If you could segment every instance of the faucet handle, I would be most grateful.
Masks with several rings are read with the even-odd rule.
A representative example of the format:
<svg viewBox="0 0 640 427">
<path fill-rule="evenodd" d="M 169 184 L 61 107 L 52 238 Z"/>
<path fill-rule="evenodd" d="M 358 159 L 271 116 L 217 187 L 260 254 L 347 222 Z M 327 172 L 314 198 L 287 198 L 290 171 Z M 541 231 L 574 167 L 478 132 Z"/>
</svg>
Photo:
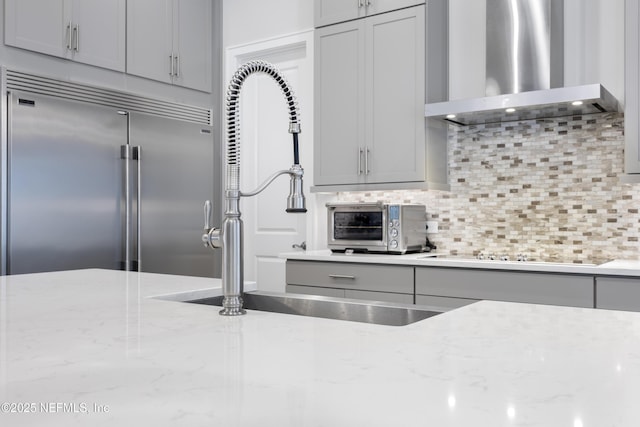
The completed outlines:
<svg viewBox="0 0 640 427">
<path fill-rule="evenodd" d="M 221 235 L 220 234 L 220 229 L 211 226 L 212 204 L 210 200 L 206 200 L 204 204 L 204 233 L 202 236 L 202 242 L 204 246 L 213 249 L 222 247 Z"/>
<path fill-rule="evenodd" d="M 212 204 L 210 200 L 206 200 L 204 204 L 204 230 L 209 231 L 211 228 L 211 226 Z"/>
</svg>

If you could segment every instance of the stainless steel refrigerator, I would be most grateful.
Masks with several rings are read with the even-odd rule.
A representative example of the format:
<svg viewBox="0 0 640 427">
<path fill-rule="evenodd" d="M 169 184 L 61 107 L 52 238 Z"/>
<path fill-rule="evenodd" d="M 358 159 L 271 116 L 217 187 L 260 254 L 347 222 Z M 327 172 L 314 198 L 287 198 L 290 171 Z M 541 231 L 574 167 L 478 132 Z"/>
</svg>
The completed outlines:
<svg viewBox="0 0 640 427">
<path fill-rule="evenodd" d="M 219 185 L 215 181 L 219 156 L 211 127 L 205 119 L 193 118 L 186 107 L 121 93 L 16 73 L 5 73 L 6 99 L 3 121 L 6 132 L 3 156 L 2 262 L 5 274 L 13 274 L 87 268 L 125 269 L 148 272 L 220 277 L 219 260 L 201 244 L 204 200 L 219 198 Z"/>
</svg>

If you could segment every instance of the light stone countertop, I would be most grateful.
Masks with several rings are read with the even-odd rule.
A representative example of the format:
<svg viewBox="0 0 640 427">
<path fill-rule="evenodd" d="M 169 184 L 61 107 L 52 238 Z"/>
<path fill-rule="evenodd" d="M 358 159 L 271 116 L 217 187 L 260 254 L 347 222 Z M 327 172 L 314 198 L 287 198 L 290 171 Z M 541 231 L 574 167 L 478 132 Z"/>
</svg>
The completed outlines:
<svg viewBox="0 0 640 427">
<path fill-rule="evenodd" d="M 452 267 L 476 269 L 522 271 L 595 275 L 640 277 L 640 260 L 616 260 L 598 265 L 592 264 L 559 263 L 543 262 L 527 262 L 490 260 L 479 260 L 472 258 L 464 258 L 434 253 L 418 253 L 402 255 L 382 254 L 367 254 L 355 253 L 351 254 L 339 253 L 333 253 L 329 250 L 303 251 L 282 253 L 278 257 L 290 260 L 365 263 L 433 267 Z"/>
<path fill-rule="evenodd" d="M 408 426 L 637 427 L 640 416 L 640 313 L 483 301 L 403 327 L 386 326 L 249 311 L 245 317 L 227 318 L 217 315 L 218 308 L 155 298 L 195 290 L 198 296 L 219 292 L 219 280 L 103 270 L 76 271 L 0 277 L 0 404 L 0 425 L 9 427 L 36 426 L 279 426 Z M 32 407 L 33 413 L 6 413 L 20 408 Z"/>
</svg>

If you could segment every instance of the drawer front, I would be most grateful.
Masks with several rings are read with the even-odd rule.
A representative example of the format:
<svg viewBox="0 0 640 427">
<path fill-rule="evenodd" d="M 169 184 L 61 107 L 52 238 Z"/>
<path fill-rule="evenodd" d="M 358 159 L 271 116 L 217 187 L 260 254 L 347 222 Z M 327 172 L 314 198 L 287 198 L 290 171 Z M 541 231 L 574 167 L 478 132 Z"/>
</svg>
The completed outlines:
<svg viewBox="0 0 640 427">
<path fill-rule="evenodd" d="M 286 292 L 289 293 L 323 296 L 345 298 L 345 290 L 343 289 L 326 288 L 320 287 L 303 286 L 293 285 L 286 285 Z"/>
<path fill-rule="evenodd" d="M 634 311 L 640 311 L 640 279 L 627 278 L 596 277 L 596 307 L 606 309 Z"/>
<path fill-rule="evenodd" d="M 383 292 L 362 291 L 356 290 L 352 290 L 346 289 L 345 294 L 346 298 L 359 299 L 372 301 L 387 302 L 401 303 L 408 304 L 413 304 L 413 295 L 407 294 L 402 294 Z"/>
<path fill-rule="evenodd" d="M 416 294 L 424 295 L 517 302 L 583 307 L 594 307 L 594 281 L 592 276 L 565 275 L 520 272 L 433 268 L 416 268 Z"/>
<path fill-rule="evenodd" d="M 416 305 L 424 305 L 428 306 L 433 307 L 435 311 L 447 311 L 477 302 L 478 300 L 462 298 L 458 298 L 444 297 L 434 296 L 416 295 Z"/>
<path fill-rule="evenodd" d="M 378 265 L 331 262 L 287 261 L 286 266 L 286 284 L 372 291 L 411 294 L 414 293 L 414 267 Z"/>
</svg>

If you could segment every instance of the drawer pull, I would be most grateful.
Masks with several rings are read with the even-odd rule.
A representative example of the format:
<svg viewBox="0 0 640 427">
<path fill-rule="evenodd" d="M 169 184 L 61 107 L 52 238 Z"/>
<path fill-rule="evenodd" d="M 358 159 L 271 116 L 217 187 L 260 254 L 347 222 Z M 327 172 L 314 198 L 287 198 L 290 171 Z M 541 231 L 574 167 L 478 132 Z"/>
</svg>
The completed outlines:
<svg viewBox="0 0 640 427">
<path fill-rule="evenodd" d="M 345 275 L 334 274 L 330 274 L 329 277 L 333 279 L 344 279 L 355 280 L 355 276 Z"/>
</svg>

